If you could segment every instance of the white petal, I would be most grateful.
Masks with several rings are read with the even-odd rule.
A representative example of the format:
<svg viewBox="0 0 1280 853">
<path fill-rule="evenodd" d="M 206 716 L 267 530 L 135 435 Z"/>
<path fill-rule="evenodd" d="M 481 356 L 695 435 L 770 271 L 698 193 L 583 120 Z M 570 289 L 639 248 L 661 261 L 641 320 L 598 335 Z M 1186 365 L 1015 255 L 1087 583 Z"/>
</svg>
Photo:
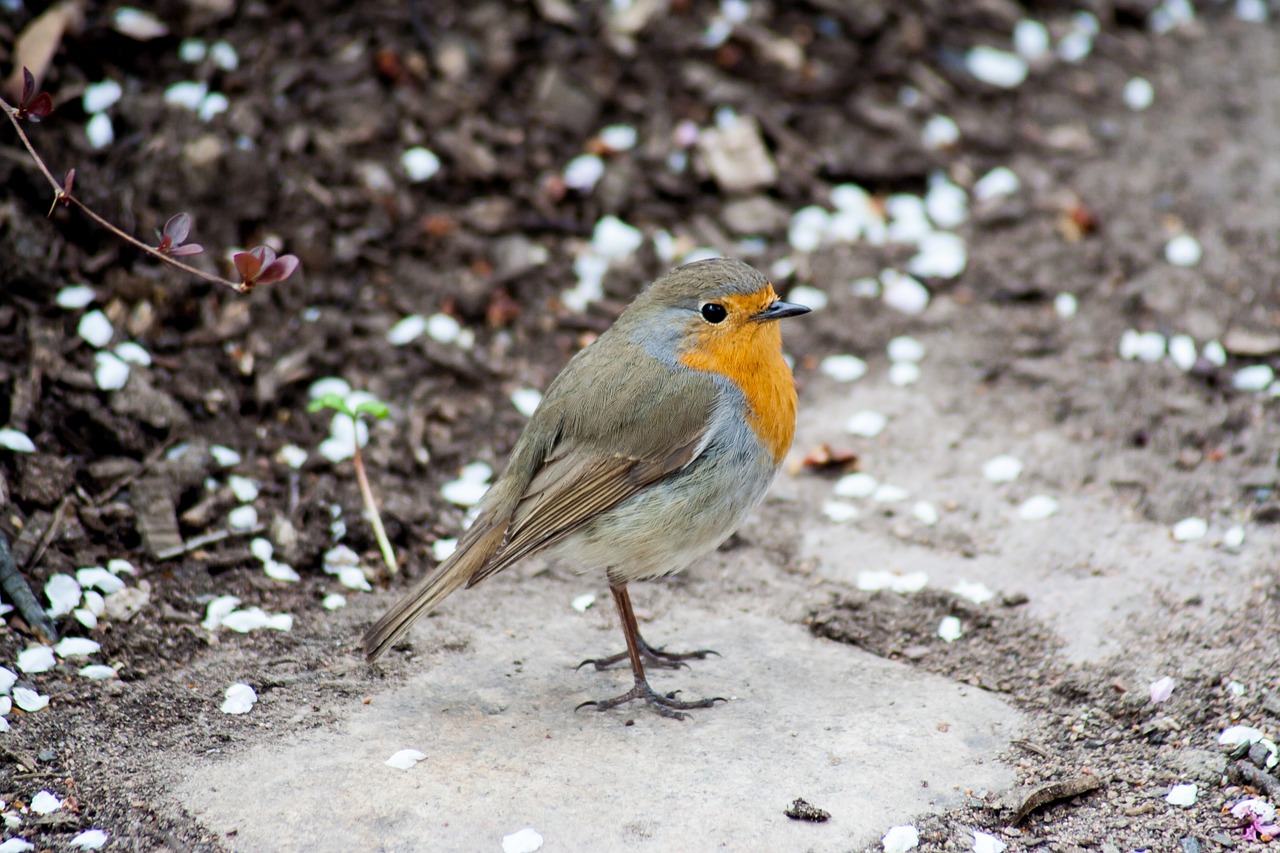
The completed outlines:
<svg viewBox="0 0 1280 853">
<path fill-rule="evenodd" d="M 1018 514 L 1021 519 L 1030 521 L 1047 519 L 1058 512 L 1058 503 L 1054 498 L 1044 495 L 1036 495 L 1025 501 L 1018 509 Z"/>
<path fill-rule="evenodd" d="M 400 770 L 407 770 L 426 758 L 425 754 L 419 751 L 412 749 L 400 749 L 384 762 L 385 765 Z"/>
<path fill-rule="evenodd" d="M 528 827 L 503 837 L 502 845 L 503 853 L 534 853 L 542 847 L 544 837 L 534 829 Z"/>
<path fill-rule="evenodd" d="M 333 611 L 346 606 L 347 600 L 343 595 L 336 593 L 332 593 L 323 598 L 321 604 L 325 610 Z"/>
<path fill-rule="evenodd" d="M 273 557 L 274 551 L 274 547 L 270 541 L 261 537 L 256 537 L 250 541 L 250 551 L 253 556 L 263 563 L 270 561 Z"/>
<path fill-rule="evenodd" d="M 441 313 L 436 313 L 427 318 L 426 331 L 429 337 L 438 342 L 447 344 L 457 342 L 463 328 L 457 319 L 449 315 Z"/>
<path fill-rule="evenodd" d="M 75 578 L 65 574 L 59 573 L 51 576 L 46 582 L 44 590 L 50 604 L 46 612 L 50 617 L 55 618 L 72 612 L 80 603 L 82 596 L 82 588 Z"/>
<path fill-rule="evenodd" d="M 432 552 L 434 559 L 438 562 L 442 562 L 452 556 L 456 550 L 458 543 L 457 538 L 446 538 L 436 540 L 432 545 Z"/>
<path fill-rule="evenodd" d="M 95 384 L 102 390 L 107 391 L 119 390 L 125 386 L 130 374 L 130 366 L 114 354 L 109 352 L 96 352 L 95 357 L 96 366 L 94 373 Z"/>
<path fill-rule="evenodd" d="M 277 453 L 277 458 L 289 467 L 295 470 L 300 469 L 306 462 L 308 455 L 306 450 L 296 445 L 290 444 L 281 447 Z"/>
<path fill-rule="evenodd" d="M 31 439 L 24 433 L 18 430 L 10 428 L 2 428 L 0 432 L 0 446 L 16 452 L 32 453 L 37 449 Z"/>
<path fill-rule="evenodd" d="M 224 40 L 218 40 L 209 46 L 208 54 L 213 63 L 220 69 L 226 71 L 233 71 L 237 69 L 239 60 L 237 52 L 233 45 Z"/>
<path fill-rule="evenodd" d="M 919 380 L 921 371 L 917 364 L 909 362 L 894 362 L 890 367 L 888 377 L 890 384 L 900 387 L 904 387 L 913 384 Z"/>
<path fill-rule="evenodd" d="M 1191 235 L 1183 234 L 1172 238 L 1165 246 L 1165 257 L 1168 262 L 1174 265 L 1184 267 L 1192 267 L 1198 264 L 1202 256 L 1202 249 L 1198 241 Z"/>
<path fill-rule="evenodd" d="M 640 248 L 644 241 L 644 235 L 640 230 L 614 216 L 605 216 L 598 221 L 593 231 L 591 248 L 599 256 L 609 260 L 628 257 Z"/>
<path fill-rule="evenodd" d="M 1233 387 L 1240 391 L 1253 392 L 1260 391 L 1269 387 L 1275 379 L 1274 369 L 1269 364 L 1257 364 L 1242 368 L 1233 375 L 1232 382 Z"/>
<path fill-rule="evenodd" d="M 1218 741 L 1219 745 L 1233 746 L 1250 745 L 1263 739 L 1263 732 L 1255 727 L 1237 725 L 1229 727 L 1222 732 Z"/>
<path fill-rule="evenodd" d="M 886 349 L 888 357 L 892 362 L 908 362 L 917 363 L 923 360 L 926 353 L 926 348 L 918 339 L 908 336 L 899 336 L 890 340 Z"/>
<path fill-rule="evenodd" d="M 1188 517 L 1177 522 L 1172 529 L 1172 536 L 1175 541 L 1182 542 L 1198 540 L 1204 537 L 1208 531 L 1208 525 L 1205 519 L 1197 517 Z"/>
<path fill-rule="evenodd" d="M 259 607 L 252 607 L 233 611 L 223 616 L 220 625 L 238 633 L 247 633 L 251 631 L 267 627 L 270 618 L 268 614 Z"/>
<path fill-rule="evenodd" d="M 960 136 L 959 129 L 953 119 L 943 115 L 935 115 L 928 120 L 922 130 L 921 139 L 926 148 L 939 149 L 950 147 L 958 141 Z"/>
<path fill-rule="evenodd" d="M 109 595 L 124 589 L 126 583 L 116 575 L 101 567 L 86 567 L 77 570 L 76 579 L 82 588 L 96 588 L 104 594 Z"/>
<path fill-rule="evenodd" d="M 0 695 L 9 694 L 18 677 L 17 673 L 6 667 L 0 667 Z"/>
<path fill-rule="evenodd" d="M 207 85 L 201 82 L 189 81 L 182 81 L 171 85 L 163 93 L 163 99 L 166 104 L 182 107 L 192 111 L 196 111 L 208 93 Z"/>
<path fill-rule="evenodd" d="M 836 523 L 844 523 L 856 519 L 860 514 L 860 510 L 854 505 L 844 501 L 828 500 L 823 503 L 821 509 L 824 515 L 830 520 Z"/>
<path fill-rule="evenodd" d="M 6 840 L 0 844 L 0 853 L 26 853 L 35 849 L 35 845 L 19 837 L 14 837 Z"/>
<path fill-rule="evenodd" d="M 880 282 L 882 286 L 882 299 L 886 305 L 908 315 L 917 315 L 923 312 L 929 303 L 930 295 L 924 285 L 914 278 L 891 269 L 885 269 L 880 276 Z"/>
<path fill-rule="evenodd" d="M 336 377 L 325 377 L 314 382 L 308 389 L 308 398 L 316 400 L 331 394 L 344 398 L 352 392 L 352 388 L 346 380 Z"/>
<path fill-rule="evenodd" d="M 1222 540 L 1222 546 L 1229 551 L 1237 551 L 1242 548 L 1245 540 L 1245 530 L 1243 526 L 1239 525 L 1234 525 L 1224 532 Z"/>
<path fill-rule="evenodd" d="M 514 391 L 511 395 L 511 401 L 519 412 L 527 417 L 532 417 L 542 399 L 542 393 L 535 389 L 529 388 L 524 388 Z"/>
<path fill-rule="evenodd" d="M 233 474 L 228 477 L 228 484 L 232 492 L 238 501 L 242 503 L 250 503 L 258 497 L 260 489 L 259 485 L 254 479 Z"/>
<path fill-rule="evenodd" d="M 1151 83 L 1142 77 L 1134 77 L 1127 81 L 1123 89 L 1122 99 L 1129 109 L 1135 111 L 1142 111 L 1150 107 L 1154 99 L 1154 89 Z"/>
<path fill-rule="evenodd" d="M 965 65 L 970 74 L 979 80 L 994 86 L 1008 89 L 1015 88 L 1024 82 L 1028 73 L 1028 66 L 1026 60 L 1018 55 L 986 46 L 975 46 L 965 55 Z"/>
<path fill-rule="evenodd" d="M 898 825 L 890 828 L 882 838 L 882 842 L 884 853 L 906 853 L 916 847 L 919 842 L 919 834 L 915 827 L 910 825 Z"/>
<path fill-rule="evenodd" d="M 864 472 L 858 472 L 843 476 L 836 483 L 832 491 L 837 497 L 856 498 L 870 498 L 879 486 L 879 481 L 871 475 Z"/>
<path fill-rule="evenodd" d="M 257 527 L 259 519 L 256 508 L 251 505 L 244 505 L 235 508 L 228 515 L 228 525 L 232 530 L 243 531 Z"/>
<path fill-rule="evenodd" d="M 1063 292 L 1056 295 L 1053 303 L 1055 312 L 1061 319 L 1069 319 L 1075 316 L 1078 312 L 1078 301 L 1074 294 Z"/>
<path fill-rule="evenodd" d="M 58 306 L 65 309 L 78 309 L 86 307 L 93 302 L 96 297 L 95 291 L 87 285 L 72 285 L 63 288 L 56 294 L 55 301 Z"/>
<path fill-rule="evenodd" d="M 239 464 L 242 460 L 241 455 L 236 451 L 230 448 L 220 445 L 212 445 L 210 448 L 210 453 L 214 460 L 220 467 L 229 468 Z"/>
<path fill-rule="evenodd" d="M 297 571 L 287 564 L 273 560 L 267 560 L 264 564 L 264 573 L 269 577 L 275 580 L 291 582 L 299 582 L 301 578 Z"/>
<path fill-rule="evenodd" d="M 1003 841 L 992 835 L 978 830 L 973 830 L 974 838 L 972 849 L 973 853 L 1001 853 L 1005 850 L 1007 846 Z"/>
<path fill-rule="evenodd" d="M 417 183 L 426 181 L 438 173 L 441 167 L 440 159 L 434 152 L 422 147 L 414 147 L 404 151 L 401 156 L 401 165 L 411 182 Z"/>
<path fill-rule="evenodd" d="M 595 594 L 587 593 L 578 596 L 573 599 L 571 603 L 572 608 L 579 613 L 583 613 L 595 603 L 596 599 Z"/>
<path fill-rule="evenodd" d="M 936 524 L 940 518 L 939 513 L 935 505 L 927 501 L 917 501 L 912 507 L 912 515 L 919 521 L 927 526 L 932 526 Z"/>
<path fill-rule="evenodd" d="M 414 314 L 405 317 L 394 325 L 387 333 L 386 337 L 389 343 L 395 346 L 403 346 L 409 344 L 427 331 L 427 320 L 425 316 L 420 314 Z"/>
<path fill-rule="evenodd" d="M 232 612 L 240 605 L 241 601 L 237 596 L 225 595 L 216 598 L 209 602 L 206 608 L 206 616 L 201 625 L 207 630 L 215 630 L 221 626 L 223 618 Z"/>
<path fill-rule="evenodd" d="M 973 582 L 961 580 L 951 589 L 955 594 L 978 604 L 984 603 L 994 598 L 995 593 L 983 584 L 979 582 Z"/>
<path fill-rule="evenodd" d="M 47 815 L 59 810 L 62 805 L 61 800 L 54 794 L 46 790 L 42 790 L 33 796 L 29 805 L 31 811 L 39 815 Z"/>
<path fill-rule="evenodd" d="M 845 424 L 844 428 L 846 432 L 863 438 L 873 438 L 879 435 L 887 425 L 887 417 L 878 411 L 863 410 L 853 414 Z"/>
<path fill-rule="evenodd" d="M 115 575 L 125 574 L 136 575 L 136 570 L 132 563 L 126 560 L 119 558 L 115 558 L 108 561 L 106 567 L 108 571 Z"/>
<path fill-rule="evenodd" d="M 1166 796 L 1166 801 L 1172 805 L 1184 807 L 1189 807 L 1195 804 L 1198 794 L 1198 789 L 1197 785 L 1193 783 L 1181 784 L 1173 786 Z"/>
<path fill-rule="evenodd" d="M 858 589 L 864 591 L 872 591 L 887 589 L 901 593 L 916 592 L 922 589 L 927 585 L 928 579 L 927 573 L 922 571 L 900 574 L 885 570 L 865 570 L 858 573 L 856 584 Z"/>
<path fill-rule="evenodd" d="M 903 501 L 909 497 L 909 492 L 905 489 L 895 485 L 885 483 L 879 485 L 871 497 L 874 502 L 881 503 L 893 503 Z"/>
<path fill-rule="evenodd" d="M 1184 334 L 1179 334 L 1171 337 L 1168 342 L 1168 354 L 1174 365 L 1184 372 L 1189 371 L 1193 368 L 1197 360 L 1197 348 L 1193 338 Z"/>
<path fill-rule="evenodd" d="M 12 691 L 13 703 L 22 710 L 31 713 L 38 712 L 49 705 L 49 697 L 38 693 L 34 690 L 22 687 L 14 687 Z"/>
<path fill-rule="evenodd" d="M 367 579 L 363 571 L 358 567 L 348 567 L 340 570 L 337 574 L 339 583 L 348 588 L 364 591 L 372 591 L 372 588 Z"/>
<path fill-rule="evenodd" d="M 220 707 L 221 712 L 229 714 L 244 714 L 249 712 L 257 701 L 257 694 L 250 685 L 242 683 L 236 683 L 227 688 L 224 701 Z"/>
<path fill-rule="evenodd" d="M 988 460 L 983 466 L 983 476 L 989 481 L 995 483 L 1003 483 L 1015 481 L 1020 475 L 1023 469 L 1023 463 L 1016 457 L 1009 455 L 1001 455 Z"/>
<path fill-rule="evenodd" d="M 973 185 L 973 196 L 978 201 L 985 201 L 1010 195 L 1018 191 L 1020 187 L 1020 180 L 1014 172 L 1006 167 L 996 167 L 988 172 Z"/>
<path fill-rule="evenodd" d="M 76 637 L 66 637 L 53 647 L 53 651 L 60 657 L 65 658 L 80 656 L 87 656 L 98 653 L 101 649 L 101 645 L 97 642 L 88 638 Z"/>
<path fill-rule="evenodd" d="M 166 25 L 150 12 L 126 6 L 116 10 L 113 16 L 113 24 L 117 31 L 138 41 L 148 41 L 167 35 L 168 29 Z"/>
<path fill-rule="evenodd" d="M 70 846 L 88 850 L 97 850 L 102 848 L 107 842 L 109 837 L 107 833 L 100 829 L 90 829 L 77 834 L 70 842 Z"/>
<path fill-rule="evenodd" d="M 960 638 L 963 634 L 963 629 L 961 621 L 956 616 L 947 616 L 942 619 L 937 631 L 937 636 L 945 642 L 949 643 Z"/>
<path fill-rule="evenodd" d="M 114 667 L 98 664 L 91 664 L 79 669 L 78 674 L 83 677 L 92 680 L 103 680 L 112 678 L 116 676 L 116 671 Z"/>
<path fill-rule="evenodd" d="M 1149 689 L 1150 700 L 1154 704 L 1158 704 L 1168 700 L 1171 696 L 1176 683 L 1172 677 L 1165 676 L 1150 684 Z"/>
<path fill-rule="evenodd" d="M 178 51 L 180 60 L 188 64 L 195 64 L 200 62 L 206 57 L 208 50 L 207 44 L 202 39 L 188 38 L 180 42 Z"/>
<path fill-rule="evenodd" d="M 441 490 L 442 496 L 448 501 L 456 505 L 469 508 L 476 505 L 483 497 L 489 488 L 489 484 L 463 479 L 458 479 L 444 484 Z"/>
<path fill-rule="evenodd" d="M 819 288 L 802 285 L 791 288 L 787 296 L 788 301 L 805 306 L 814 311 L 819 311 L 826 307 L 829 302 L 829 297 L 827 293 Z"/>
<path fill-rule="evenodd" d="M 819 369 L 821 373 L 838 382 L 846 383 L 855 381 L 865 375 L 867 368 L 866 362 L 854 355 L 843 354 L 824 357 L 819 364 Z"/>
<path fill-rule="evenodd" d="M 25 673 L 31 674 L 47 672 L 56 666 L 56 659 L 53 651 L 49 646 L 29 646 L 17 655 L 17 668 Z"/>
<path fill-rule="evenodd" d="M 90 145 L 94 150 L 99 150 L 112 144 L 115 138 L 113 125 L 109 115 L 100 112 L 92 115 L 86 125 L 85 132 Z"/>
<path fill-rule="evenodd" d="M 569 161 L 564 170 L 563 176 L 566 187 L 585 193 L 589 193 L 603 176 L 605 169 L 604 162 L 599 156 L 592 154 L 582 154 Z"/>
</svg>

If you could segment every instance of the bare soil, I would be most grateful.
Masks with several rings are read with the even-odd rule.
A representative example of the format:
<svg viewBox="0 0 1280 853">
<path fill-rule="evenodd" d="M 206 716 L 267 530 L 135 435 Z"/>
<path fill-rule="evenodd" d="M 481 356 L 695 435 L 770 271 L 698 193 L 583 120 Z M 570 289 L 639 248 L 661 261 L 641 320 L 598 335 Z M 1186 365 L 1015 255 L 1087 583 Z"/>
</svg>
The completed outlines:
<svg viewBox="0 0 1280 853">
<path fill-rule="evenodd" d="M 874 353 L 905 332 L 964 342 L 948 375 L 984 420 L 966 429 L 999 438 L 1028 411 L 1086 449 L 1063 462 L 1062 483 L 1103 491 L 1150 524 L 1206 512 L 1263 527 L 1277 522 L 1278 401 L 1233 391 L 1231 370 L 1277 357 L 1280 346 L 1188 374 L 1116 362 L 1116 342 L 1127 327 L 1191 333 L 1201 342 L 1244 330 L 1265 343 L 1280 334 L 1276 163 L 1259 141 L 1280 131 L 1263 82 L 1280 80 L 1273 27 L 1241 24 L 1216 6 L 1183 32 L 1157 38 L 1143 28 L 1148 3 L 1094 3 L 1103 26 L 1093 56 L 1003 92 L 973 81 L 960 62 L 971 44 L 1004 44 L 1015 20 L 1032 14 L 1062 31 L 1072 10 L 1058 4 L 972 2 L 755 4 L 751 24 L 715 50 L 699 42 L 716 4 L 678 1 L 633 37 L 607 32 L 607 4 L 495 3 L 157 3 L 171 35 L 141 44 L 112 30 L 108 7 L 92 4 L 82 29 L 64 38 L 45 82 L 59 109 L 31 133 L 56 174 L 74 165 L 78 191 L 93 208 L 143 235 L 182 209 L 193 214 L 210 265 L 223 248 L 277 238 L 304 263 L 300 278 L 242 297 L 161 269 L 66 209 L 45 218 L 49 192 L 9 134 L 0 153 L 0 421 L 33 437 L 35 455 L 0 453 L 0 525 L 37 592 L 50 575 L 125 557 L 150 595 L 137 613 L 87 631 L 65 617 L 59 628 L 98 639 L 119 677 L 101 684 L 77 677 L 78 662 L 24 680 L 53 698 L 47 710 L 14 716 L 0 747 L 0 798 L 13 805 L 46 787 L 70 799 L 63 810 L 22 828 L 41 848 L 64 849 L 76 830 L 104 827 L 118 849 L 234 850 L 156 790 L 158 756 L 233 754 L 290 727 L 320 727 L 336 719 L 332 696 L 370 696 L 405 667 L 365 668 L 355 648 L 361 630 L 398 590 L 433 564 L 430 544 L 457 531 L 463 512 L 440 498 L 440 486 L 477 458 L 500 467 L 525 421 L 507 399 L 517 387 L 541 387 L 663 267 L 649 245 L 606 278 L 607 300 L 576 316 L 556 301 L 573 280 L 574 249 L 604 214 L 736 253 L 724 195 L 703 169 L 669 170 L 672 131 L 682 119 L 708 125 L 723 104 L 758 117 L 780 175 L 759 201 L 762 269 L 786 253 L 786 216 L 849 180 L 878 193 L 922 190 L 937 167 L 964 183 L 1001 164 L 1023 176 L 1024 193 L 976 214 L 962 230 L 970 243 L 969 269 L 958 280 L 929 282 L 938 304 L 921 319 L 848 295 L 847 282 L 903 258 L 893 248 L 834 247 L 805 258 L 791 281 L 830 290 L 833 305 L 788 340 L 805 403 L 833 393 L 815 365 L 827 353 Z M 1237 822 L 1221 810 L 1243 794 L 1212 739 L 1230 723 L 1276 727 L 1277 591 L 1274 573 L 1246 576 L 1230 607 L 1177 597 L 1133 624 L 1134 654 L 1084 664 L 1060 651 L 1071 638 L 1012 598 L 976 606 L 942 593 L 865 595 L 831 579 L 817 583 L 801 615 L 816 633 L 998 693 L 1033 719 L 1036 733 L 1011 756 L 1027 791 L 1046 781 L 1098 776 L 1101 789 L 1045 806 L 1008 831 L 1020 793 L 973 792 L 971 808 L 919 820 L 923 850 L 970 849 L 969 827 L 987 827 L 1016 849 L 1210 850 L 1242 844 Z M 346 521 L 345 543 L 379 566 L 350 463 L 333 466 L 314 454 L 298 473 L 274 460 L 284 444 L 315 448 L 328 420 L 305 413 L 310 382 L 338 375 L 390 404 L 392 418 L 377 425 L 366 456 L 404 572 L 334 613 L 319 606 L 336 584 L 319 570 L 337 505 Z M 157 502 L 172 505 L 184 541 L 222 529 L 235 501 L 207 447 L 234 447 L 244 460 L 232 470 L 262 482 L 256 509 L 303 580 L 293 585 L 267 579 L 239 535 L 163 560 L 145 530 Z M 155 359 L 113 395 L 93 387 L 93 354 L 53 295 L 74 282 L 90 283 L 120 337 L 140 341 Z M 612 157 L 594 194 L 566 191 L 559 174 L 601 126 L 635 124 L 642 144 Z M 226 594 L 296 618 L 292 632 L 210 633 L 199 626 L 209 599 Z M 406 313 L 451 313 L 478 336 L 469 352 L 428 340 L 394 348 L 384 333 Z M 124 83 L 111 147 L 96 153 L 85 143 L 79 92 L 106 76 Z M 227 94 L 232 109 L 208 124 L 161 101 L 166 85 L 194 77 Z M 776 527 L 752 536 L 790 572 L 806 571 L 793 538 L 804 522 L 779 507 Z M 1118 92 L 1137 73 L 1179 105 L 1146 124 L 1123 108 Z M 241 57 L 236 70 L 180 63 L 176 45 L 184 37 L 229 40 Z M 1182 226 L 1202 235 L 1207 260 L 1195 271 L 1154 263 L 1167 237 Z M 445 163 L 439 177 L 415 186 L 400 178 L 399 155 L 412 144 L 429 146 Z M 963 136 L 951 151 L 923 147 L 919 128 L 935 112 L 953 116 Z M 218 712 L 225 686 L 244 679 L 267 699 L 246 718 Z M 1172 777 L 1199 779 L 1203 800 L 1193 809 L 1168 809 L 1162 799 Z M 0 660 L 10 663 L 35 639 L 13 616 L 0 631 Z M 0 67 L 36 11 L 32 3 L 0 22 Z M 1093 306 L 1068 333 L 1048 305 L 1063 290 Z M 1168 704 L 1151 706 L 1146 687 L 1154 670 L 1176 672 L 1180 684 Z M 956 552 L 982 547 L 980 535 L 953 524 L 931 544 Z M 931 630 L 947 613 L 965 617 L 966 641 L 944 645 Z M 800 68 L 778 58 L 789 43 L 804 51 Z M 908 84 L 920 94 L 911 108 L 897 98 Z M 178 463 L 164 453 L 182 442 L 192 447 Z"/>
</svg>

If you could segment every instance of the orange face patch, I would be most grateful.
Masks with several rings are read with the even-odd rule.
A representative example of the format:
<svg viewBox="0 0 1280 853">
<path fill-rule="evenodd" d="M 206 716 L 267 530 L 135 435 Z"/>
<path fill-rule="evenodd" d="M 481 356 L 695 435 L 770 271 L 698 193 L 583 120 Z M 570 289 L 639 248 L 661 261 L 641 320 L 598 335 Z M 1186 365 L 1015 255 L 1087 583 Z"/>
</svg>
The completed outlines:
<svg viewBox="0 0 1280 853">
<path fill-rule="evenodd" d="M 692 369 L 715 373 L 726 377 L 741 389 L 747 401 L 749 423 L 760 442 L 772 456 L 775 464 L 779 464 L 791 445 L 795 427 L 797 399 L 793 377 L 781 353 L 781 336 L 776 321 L 757 321 L 753 317 L 778 299 L 771 285 L 748 295 L 731 295 L 716 299 L 728 312 L 724 320 L 717 324 L 696 320 L 679 359 L 681 363 Z"/>
</svg>

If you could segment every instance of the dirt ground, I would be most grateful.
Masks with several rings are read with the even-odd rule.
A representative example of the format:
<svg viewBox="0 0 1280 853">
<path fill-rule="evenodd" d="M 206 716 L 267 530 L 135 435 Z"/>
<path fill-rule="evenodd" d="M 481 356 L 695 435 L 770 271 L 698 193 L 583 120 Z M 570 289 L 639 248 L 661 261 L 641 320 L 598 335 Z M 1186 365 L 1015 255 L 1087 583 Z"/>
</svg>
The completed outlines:
<svg viewBox="0 0 1280 853">
<path fill-rule="evenodd" d="M 299 277 L 244 297 L 159 268 L 66 209 L 45 218 L 49 193 L 9 132 L 0 148 L 0 421 L 32 437 L 35 454 L 0 452 L 0 523 L 37 594 L 51 575 L 127 558 L 134 608 L 111 609 L 91 632 L 63 615 L 62 632 L 96 639 L 116 678 L 81 679 L 79 658 L 19 681 L 52 698 L 46 710 L 13 714 L 0 746 L 0 794 L 10 814 L 44 788 L 65 799 L 61 811 L 25 819 L 20 834 L 45 849 L 64 849 L 80 829 L 105 828 L 117 849 L 240 850 L 163 794 L 182 759 L 231 756 L 290 732 L 334 725 L 345 701 L 377 695 L 416 665 L 402 655 L 373 671 L 357 655 L 358 634 L 408 581 L 433 565 L 432 543 L 455 534 L 464 515 L 440 490 L 476 459 L 500 467 L 526 419 L 508 400 L 518 388 L 539 388 L 665 266 L 650 242 L 608 271 L 605 299 L 576 314 L 559 303 L 584 242 L 605 214 L 730 254 L 743 254 L 765 270 L 786 256 L 788 216 L 851 181 L 877 194 L 922 193 L 937 168 L 965 187 L 997 165 L 1014 169 L 1023 188 L 959 225 L 970 252 L 963 276 L 927 280 L 934 302 L 917 318 L 853 294 L 848 283 L 906 259 L 901 246 L 837 245 L 802 254 L 778 287 L 817 286 L 832 300 L 786 338 L 802 394 L 796 462 L 822 441 L 855 451 L 860 467 L 936 501 L 944 519 L 926 528 L 892 507 L 835 528 L 817 514 L 834 477 L 790 467 L 760 523 L 730 543 L 767 553 L 790 592 L 774 609 L 819 635 L 997 694 L 1028 717 L 1033 733 L 998 758 L 1017 768 L 1018 790 L 972 792 L 965 808 L 915 817 L 923 850 L 970 850 L 975 826 L 1019 850 L 1209 850 L 1250 845 L 1228 807 L 1276 776 L 1240 770 L 1216 744 L 1227 725 L 1280 725 L 1275 563 L 1280 398 L 1233 389 L 1235 370 L 1280 362 L 1280 163 L 1272 153 L 1280 124 L 1280 33 L 1214 4 L 1168 35 L 1149 31 L 1150 3 L 1091 3 L 1102 29 L 1084 62 L 1052 62 L 1011 91 L 974 81 L 962 61 L 972 44 L 1004 45 L 1019 18 L 1043 19 L 1057 38 L 1073 26 L 1073 6 L 1006 2 L 758 4 L 720 47 L 702 43 L 716 4 L 679 1 L 628 33 L 607 4 L 521 3 L 158 3 L 170 34 L 141 43 L 114 30 L 109 7 L 91 5 L 79 30 L 65 36 L 43 83 L 59 108 L 31 134 L 56 174 L 74 164 L 79 195 L 114 221 L 145 235 L 178 210 L 192 213 L 211 268 L 225 247 L 276 240 L 303 260 Z M 923 564 L 999 561 L 1002 540 L 991 520 L 1044 490 L 1060 495 L 1060 523 L 1020 535 L 1027 564 L 1003 565 L 995 600 L 978 606 L 943 591 L 861 593 L 837 565 L 883 568 L 876 556 L 901 543 Z M 331 464 L 315 453 L 296 471 L 276 460 L 282 446 L 318 447 L 329 421 L 306 412 L 310 384 L 335 375 L 389 403 L 392 417 L 373 426 L 366 457 L 404 572 L 383 574 L 350 463 Z M 681 121 L 711 126 L 723 105 L 757 118 L 778 174 L 749 204 L 718 186 L 697 158 L 673 171 Z M 94 354 L 54 295 L 69 284 L 88 283 L 120 340 L 138 340 L 153 356 L 117 393 L 94 387 Z M 186 543 L 227 528 L 232 472 L 260 483 L 255 510 L 300 582 L 267 579 L 244 534 L 220 538 L 166 560 L 156 554 L 168 518 Z M 886 342 L 910 333 L 930 348 L 919 387 L 837 385 L 817 370 L 823 356 L 856 353 L 883 375 Z M 1191 371 L 1119 359 L 1117 344 L 1127 328 L 1227 343 L 1226 365 L 1199 362 Z M 606 172 L 590 194 L 565 188 L 562 170 L 613 123 L 637 128 L 637 148 L 605 155 Z M 223 594 L 295 619 L 291 630 L 238 634 L 201 628 L 208 602 Z M 955 472 L 1017 446 L 1036 474 L 1007 492 L 978 497 Z M 106 77 L 123 83 L 112 145 L 94 152 L 84 138 L 83 87 Z M 385 333 L 406 314 L 451 314 L 477 339 L 471 350 L 425 338 L 393 347 Z M 320 569 L 339 517 L 378 594 L 343 589 Z M 208 123 L 162 101 L 165 86 L 193 78 L 227 94 L 231 108 Z M 858 439 L 840 432 L 849 407 L 889 410 L 911 440 Z M 1047 804 L 1010 828 L 1026 792 L 1046 782 L 1097 778 L 1101 788 Z M 732 579 L 694 572 L 650 594 L 691 597 L 713 612 Z M 179 61 L 178 43 L 189 36 L 236 46 L 237 68 Z M 420 144 L 440 155 L 440 174 L 411 185 L 398 167 L 403 150 Z M 218 713 L 224 689 L 242 680 L 268 699 L 243 718 Z M 11 44 L 40 9 L 29 3 L 0 19 L 0 67 L 8 71 Z M 1190 269 L 1163 260 L 1165 241 L 1184 231 L 1199 238 L 1205 258 Z M 921 127 L 935 113 L 955 119 L 960 141 L 939 150 L 921 143 Z M 1169 545 L 1167 530 L 1188 515 L 1210 519 L 1207 544 Z M 0 659 L 11 667 L 34 634 L 14 616 L 0 633 Z M 1119 93 L 1136 74 L 1154 84 L 1156 103 L 1144 113 L 1127 110 Z M 1193 808 L 1169 807 L 1162 797 L 1178 781 L 1200 785 Z M 948 645 L 933 635 L 943 615 L 961 616 L 967 635 Z M 1147 685 L 1166 674 L 1178 682 L 1168 702 L 1152 705 Z M 1247 530 L 1240 555 L 1212 546 L 1235 523 Z M 1080 314 L 1066 322 L 1052 305 L 1059 292 L 1075 294 Z M 214 444 L 237 450 L 241 461 L 224 469 L 209 452 Z M 341 590 L 351 604 L 331 613 L 320 601 Z M 510 598 L 519 588 L 495 583 L 485 593 Z"/>
</svg>

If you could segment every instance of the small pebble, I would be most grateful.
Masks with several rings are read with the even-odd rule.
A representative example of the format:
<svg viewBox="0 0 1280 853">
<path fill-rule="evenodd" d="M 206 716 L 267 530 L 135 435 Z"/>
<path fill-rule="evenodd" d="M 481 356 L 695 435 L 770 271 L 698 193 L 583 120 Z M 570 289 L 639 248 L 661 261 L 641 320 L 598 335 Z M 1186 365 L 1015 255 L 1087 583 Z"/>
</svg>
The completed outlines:
<svg viewBox="0 0 1280 853">
<path fill-rule="evenodd" d="M 873 438 L 879 435 L 887 425 L 887 417 L 879 412 L 868 410 L 862 410 L 853 414 L 845 424 L 845 432 L 864 438 Z"/>
<path fill-rule="evenodd" d="M 1181 542 L 1193 541 L 1203 538 L 1208 533 L 1208 524 L 1205 519 L 1198 517 L 1189 517 L 1181 520 L 1172 527 L 1172 536 L 1174 541 Z"/>
<path fill-rule="evenodd" d="M 819 364 L 819 371 L 837 382 L 846 383 L 855 381 L 865 375 L 867 368 L 866 362 L 860 358 L 852 355 L 845 354 L 824 357 Z"/>
</svg>

